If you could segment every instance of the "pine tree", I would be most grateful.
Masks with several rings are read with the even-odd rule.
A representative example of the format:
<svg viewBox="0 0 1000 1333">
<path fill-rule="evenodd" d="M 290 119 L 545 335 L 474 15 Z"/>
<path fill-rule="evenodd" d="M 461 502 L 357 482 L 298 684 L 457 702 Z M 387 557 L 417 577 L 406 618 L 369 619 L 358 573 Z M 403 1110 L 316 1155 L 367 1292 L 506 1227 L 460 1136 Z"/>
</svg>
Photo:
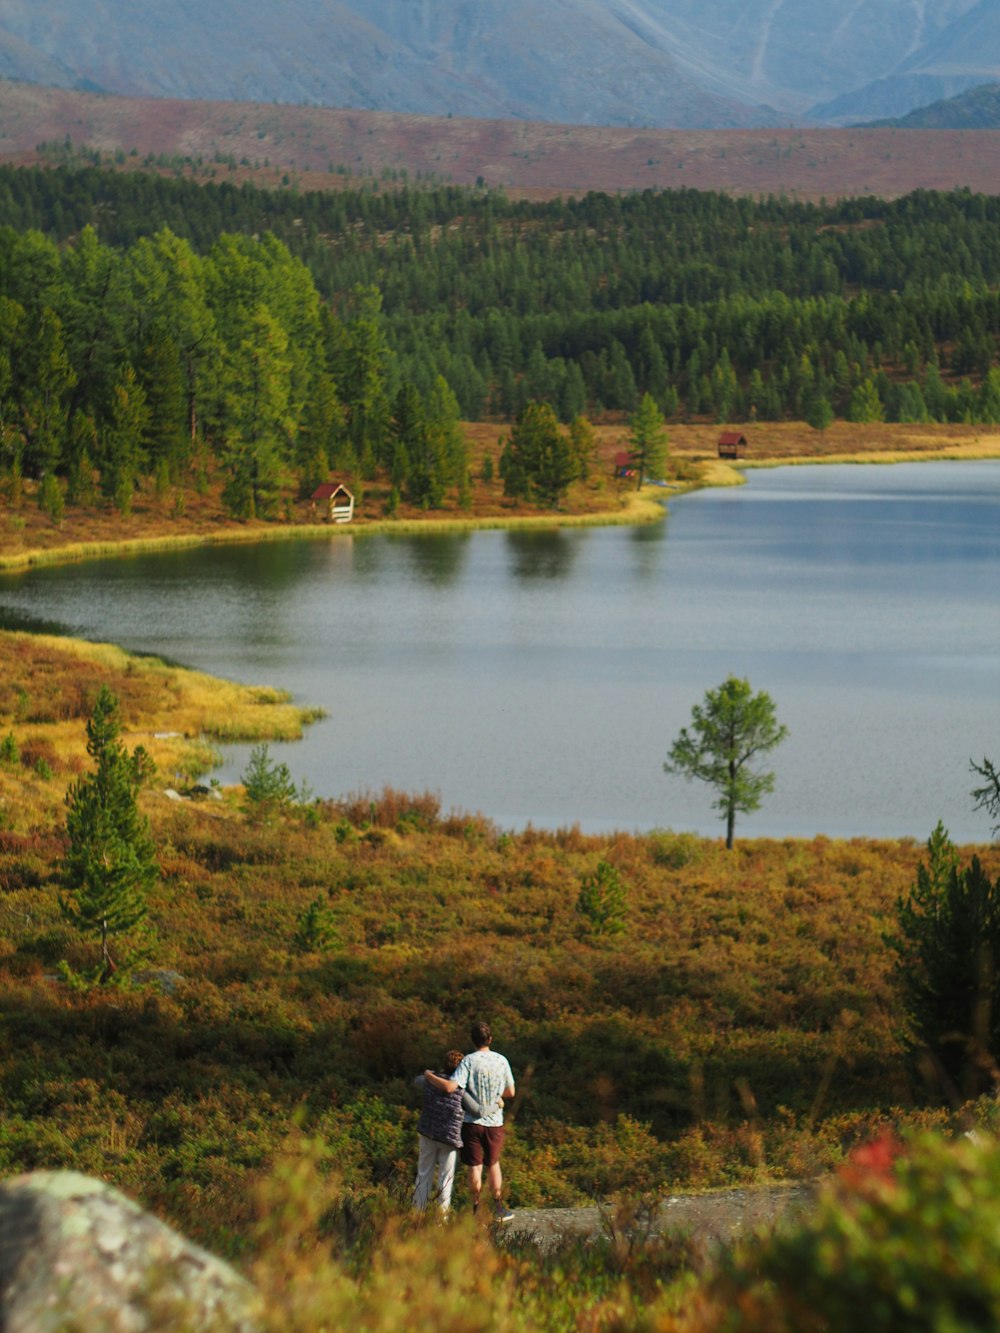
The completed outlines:
<svg viewBox="0 0 1000 1333">
<path fill-rule="evenodd" d="M 896 902 L 896 933 L 885 938 L 897 954 L 896 971 L 903 1010 L 910 1026 L 906 1036 L 911 1046 L 925 1046 L 967 1099 L 983 1091 L 990 1083 L 1000 1047 L 1000 880 L 993 881 L 975 856 L 965 868 L 940 821 L 927 843 L 928 861 L 918 867 L 916 885 Z"/>
<path fill-rule="evenodd" d="M 68 789 L 66 829 L 69 843 L 62 874 L 65 893 L 59 897 L 61 912 L 81 932 L 98 936 L 102 955 L 94 978 L 107 983 L 118 968 L 110 949 L 111 937 L 134 931 L 146 918 L 146 894 L 158 875 L 155 853 L 148 824 L 137 808 L 137 791 L 152 771 L 152 762 L 141 746 L 129 754 L 119 740 L 121 723 L 118 699 L 103 685 L 87 725 L 87 750 L 96 765 L 94 771 L 81 777 Z"/>
</svg>

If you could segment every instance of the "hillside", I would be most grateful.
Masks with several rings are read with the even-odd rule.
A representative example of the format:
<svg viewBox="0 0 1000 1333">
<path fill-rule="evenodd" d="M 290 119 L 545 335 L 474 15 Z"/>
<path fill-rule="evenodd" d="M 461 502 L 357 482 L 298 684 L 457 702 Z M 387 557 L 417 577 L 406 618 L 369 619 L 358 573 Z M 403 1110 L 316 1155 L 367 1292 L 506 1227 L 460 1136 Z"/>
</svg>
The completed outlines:
<svg viewBox="0 0 1000 1333">
<path fill-rule="evenodd" d="M 565 125 L 523 121 L 470 119 L 243 103 L 126 98 L 0 81 L 0 160 L 24 164 L 38 162 L 38 144 L 89 146 L 118 159 L 121 168 L 142 166 L 146 157 L 162 158 L 161 168 L 179 174 L 326 190 L 369 178 L 390 183 L 404 172 L 412 179 L 500 187 L 512 195 L 540 197 L 600 191 L 689 188 L 755 196 L 772 194 L 810 200 L 869 195 L 892 199 L 916 189 L 966 188 L 989 194 L 1000 193 L 1000 136 L 989 132 L 930 131 L 915 138 L 892 129 L 677 131 Z"/>
<path fill-rule="evenodd" d="M 1000 12 L 993 0 L 980 0 L 931 40 L 919 37 L 900 60 L 878 78 L 812 108 L 809 116 L 821 121 L 843 123 L 876 117 L 893 117 L 938 100 L 956 95 L 973 86 L 996 81 L 1000 76 Z"/>
<path fill-rule="evenodd" d="M 915 110 L 900 118 L 870 122 L 871 128 L 892 127 L 905 129 L 994 130 L 1000 127 L 1000 83 L 990 83 L 973 88 L 955 97 L 941 100 Z"/>
<path fill-rule="evenodd" d="M 804 116 L 836 123 L 866 115 L 895 115 L 1000 74 L 1000 33 L 993 0 L 942 0 L 934 6 L 909 0 L 796 0 L 748 5 L 737 0 L 470 0 L 342 0 L 335 5 L 295 0 L 273 8 L 248 0 L 217 0 L 211 7 L 147 0 L 4 0 L 0 5 L 0 73 L 16 79 L 129 95 L 270 102 L 428 114 L 683 128 L 774 126 Z"/>
</svg>

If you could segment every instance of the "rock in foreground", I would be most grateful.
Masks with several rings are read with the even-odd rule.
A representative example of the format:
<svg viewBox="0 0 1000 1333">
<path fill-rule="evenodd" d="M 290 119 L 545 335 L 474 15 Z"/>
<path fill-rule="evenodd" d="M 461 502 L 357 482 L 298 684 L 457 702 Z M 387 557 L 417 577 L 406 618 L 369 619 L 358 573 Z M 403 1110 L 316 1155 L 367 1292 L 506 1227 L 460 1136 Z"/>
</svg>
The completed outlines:
<svg viewBox="0 0 1000 1333">
<path fill-rule="evenodd" d="M 221 1333 L 250 1333 L 256 1327 L 254 1289 L 228 1265 L 185 1239 L 109 1185 L 72 1171 L 41 1171 L 0 1181 L 0 1327 L 7 1333 L 61 1333 L 70 1328 L 95 1333 L 145 1333 L 153 1329 L 206 1330 Z"/>
</svg>

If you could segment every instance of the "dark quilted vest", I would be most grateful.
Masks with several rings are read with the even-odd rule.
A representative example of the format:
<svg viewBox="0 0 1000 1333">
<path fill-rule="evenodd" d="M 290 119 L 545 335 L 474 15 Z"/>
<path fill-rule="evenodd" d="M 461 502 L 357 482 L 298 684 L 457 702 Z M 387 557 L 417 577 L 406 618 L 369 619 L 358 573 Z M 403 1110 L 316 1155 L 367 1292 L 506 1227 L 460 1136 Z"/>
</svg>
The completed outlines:
<svg viewBox="0 0 1000 1333">
<path fill-rule="evenodd" d="M 426 1083 L 423 1093 L 423 1109 L 418 1125 L 418 1132 L 430 1139 L 456 1147 L 462 1147 L 461 1130 L 463 1119 L 462 1094 L 460 1090 L 452 1093 L 441 1093 Z"/>
</svg>

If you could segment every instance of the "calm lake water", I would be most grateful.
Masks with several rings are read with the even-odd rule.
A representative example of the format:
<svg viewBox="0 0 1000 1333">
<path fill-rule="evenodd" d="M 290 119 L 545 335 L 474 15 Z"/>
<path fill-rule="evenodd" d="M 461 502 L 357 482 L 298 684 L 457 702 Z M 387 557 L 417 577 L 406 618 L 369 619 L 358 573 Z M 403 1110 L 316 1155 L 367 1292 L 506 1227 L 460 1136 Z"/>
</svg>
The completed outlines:
<svg viewBox="0 0 1000 1333">
<path fill-rule="evenodd" d="M 1000 756 L 1000 461 L 955 464 L 790 468 L 749 473 L 747 486 L 675 498 L 664 523 L 645 527 L 431 536 L 348 536 L 93 562 L 0 578 L 0 615 L 6 625 L 43 621 L 80 636 L 113 641 L 232 678 L 286 687 L 299 702 L 323 705 L 330 714 L 298 744 L 271 749 L 321 796 L 390 786 L 438 792 L 445 807 L 482 812 L 504 827 L 580 825 L 587 830 L 670 828 L 719 834 L 710 789 L 662 773 L 668 746 L 704 692 L 735 672 L 771 694 L 791 736 L 767 761 L 778 779 L 762 810 L 737 822 L 737 836 L 927 836 L 940 817 L 957 840 L 986 841 L 989 821 L 971 810 L 969 759 Z M 222 780 L 237 781 L 250 747 L 229 747 Z"/>
</svg>

